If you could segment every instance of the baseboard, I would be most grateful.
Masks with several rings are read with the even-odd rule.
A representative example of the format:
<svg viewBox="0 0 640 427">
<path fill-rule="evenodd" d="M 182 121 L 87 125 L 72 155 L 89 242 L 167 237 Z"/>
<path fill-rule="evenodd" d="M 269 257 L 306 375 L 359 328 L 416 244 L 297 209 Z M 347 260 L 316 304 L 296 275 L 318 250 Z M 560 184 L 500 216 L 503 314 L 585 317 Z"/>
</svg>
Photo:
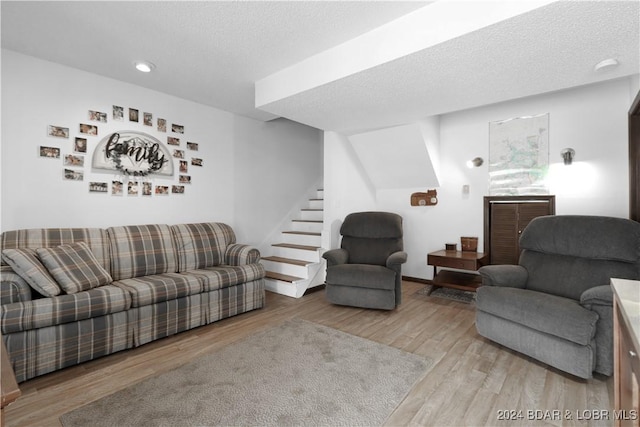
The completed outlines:
<svg viewBox="0 0 640 427">
<path fill-rule="evenodd" d="M 403 274 L 402 279 L 402 280 L 407 281 L 430 285 L 434 283 L 432 281 L 431 279 L 415 278 L 417 277 L 405 276 Z"/>
</svg>

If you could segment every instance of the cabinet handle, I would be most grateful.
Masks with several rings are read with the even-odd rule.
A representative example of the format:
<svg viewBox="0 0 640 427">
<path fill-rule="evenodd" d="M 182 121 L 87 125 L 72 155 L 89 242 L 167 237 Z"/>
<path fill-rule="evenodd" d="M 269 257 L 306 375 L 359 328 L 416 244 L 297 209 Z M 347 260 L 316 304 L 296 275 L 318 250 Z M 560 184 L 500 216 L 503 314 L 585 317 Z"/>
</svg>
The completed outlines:
<svg viewBox="0 0 640 427">
<path fill-rule="evenodd" d="M 637 357 L 637 353 L 631 350 L 629 352 L 630 357 L 634 358 Z"/>
</svg>

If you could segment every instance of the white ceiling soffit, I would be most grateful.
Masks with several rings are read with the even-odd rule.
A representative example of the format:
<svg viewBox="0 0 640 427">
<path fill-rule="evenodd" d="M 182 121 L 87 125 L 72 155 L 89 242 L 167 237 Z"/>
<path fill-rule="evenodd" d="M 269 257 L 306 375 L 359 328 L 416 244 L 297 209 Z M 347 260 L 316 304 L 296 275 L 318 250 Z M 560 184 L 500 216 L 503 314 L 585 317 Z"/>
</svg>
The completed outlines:
<svg viewBox="0 0 640 427">
<path fill-rule="evenodd" d="M 368 132 L 349 136 L 350 141 L 363 167 L 376 190 L 422 187 L 439 187 L 439 182 L 419 124 L 412 124 Z"/>
<path fill-rule="evenodd" d="M 446 2 L 433 3 L 370 33 L 316 55 L 262 79 L 256 85 L 256 105 L 268 112 L 319 128 L 348 134 L 417 121 L 424 117 L 550 92 L 640 73 L 640 1 L 575 1 L 539 2 Z M 425 21 L 424 27 L 435 26 L 435 33 L 423 35 L 424 49 L 417 42 L 394 57 L 393 48 L 367 46 L 367 42 L 376 39 L 376 33 L 385 31 L 388 38 L 406 39 L 412 35 L 402 33 L 420 27 L 416 22 Z M 592 71 L 595 64 L 612 56 L 621 63 L 615 70 L 599 73 Z M 374 58 L 360 58 L 359 51 L 368 54 L 378 50 L 385 51 Z M 490 7 L 500 9 L 483 15 L 482 10 Z M 520 4 L 521 14 L 513 3 Z M 449 37 L 441 37 L 441 31 Z"/>
<path fill-rule="evenodd" d="M 316 53 L 321 52 L 367 32 L 429 3 L 423 1 L 1 1 L 1 47 L 25 54 L 169 94 L 234 113 L 262 120 L 274 119 L 274 114 L 255 108 L 254 82 Z M 152 73 L 143 74 L 133 69 L 135 60 L 151 61 L 156 67 Z"/>
</svg>

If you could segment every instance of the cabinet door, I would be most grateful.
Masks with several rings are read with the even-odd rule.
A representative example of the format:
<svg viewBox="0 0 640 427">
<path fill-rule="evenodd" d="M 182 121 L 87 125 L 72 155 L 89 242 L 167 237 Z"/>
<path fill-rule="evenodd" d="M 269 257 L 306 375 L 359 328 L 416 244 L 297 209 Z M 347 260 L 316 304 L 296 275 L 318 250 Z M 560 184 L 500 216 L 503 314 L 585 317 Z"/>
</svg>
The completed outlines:
<svg viewBox="0 0 640 427">
<path fill-rule="evenodd" d="M 519 252 L 518 249 L 518 239 L 519 235 L 518 230 L 519 225 L 518 216 L 518 204 L 514 203 L 500 203 L 491 205 L 491 217 L 490 221 L 491 225 L 490 232 L 490 264 L 517 264 Z"/>
<path fill-rule="evenodd" d="M 536 217 L 555 214 L 555 196 L 487 196 L 485 200 L 485 252 L 489 251 L 489 264 L 517 264 L 520 256 L 519 237 L 526 226 Z"/>
</svg>

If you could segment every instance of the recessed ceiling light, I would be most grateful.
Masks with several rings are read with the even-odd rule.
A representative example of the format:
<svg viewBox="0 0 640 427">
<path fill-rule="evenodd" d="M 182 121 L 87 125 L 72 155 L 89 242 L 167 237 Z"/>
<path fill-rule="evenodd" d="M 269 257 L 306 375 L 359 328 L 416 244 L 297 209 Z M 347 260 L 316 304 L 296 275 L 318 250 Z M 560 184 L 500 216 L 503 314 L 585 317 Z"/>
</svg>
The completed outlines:
<svg viewBox="0 0 640 427">
<path fill-rule="evenodd" d="M 612 69 L 618 66 L 619 62 L 615 59 L 614 58 L 610 58 L 599 62 L 599 63 L 594 66 L 594 71 L 596 72 L 607 71 Z"/>
<path fill-rule="evenodd" d="M 148 73 L 152 71 L 155 67 L 155 65 L 149 62 L 145 61 L 138 61 L 136 62 L 135 63 L 135 68 L 139 71 L 146 73 Z"/>
</svg>

